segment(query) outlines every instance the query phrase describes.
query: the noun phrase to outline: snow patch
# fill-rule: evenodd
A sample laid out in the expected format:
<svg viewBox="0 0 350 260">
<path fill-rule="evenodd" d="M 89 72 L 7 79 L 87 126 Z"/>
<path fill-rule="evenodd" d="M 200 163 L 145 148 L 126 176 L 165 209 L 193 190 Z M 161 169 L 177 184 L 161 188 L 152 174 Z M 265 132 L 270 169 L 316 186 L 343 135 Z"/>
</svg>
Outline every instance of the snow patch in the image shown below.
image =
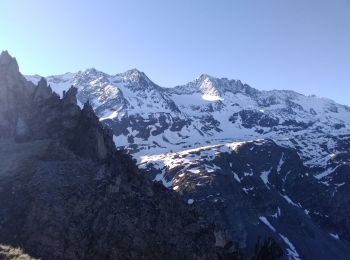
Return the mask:
<svg viewBox="0 0 350 260">
<path fill-rule="evenodd" d="M 277 171 L 278 175 L 281 171 L 283 165 L 285 161 L 283 160 L 285 160 L 284 157 L 284 153 L 282 153 L 282 155 L 278 164 L 277 169 Z"/>
<path fill-rule="evenodd" d="M 204 94 L 206 95 L 202 95 L 202 99 L 208 101 L 217 101 L 221 100 L 220 101 L 224 99 L 218 96 L 210 95 Z"/>
<path fill-rule="evenodd" d="M 282 238 L 282 239 L 287 245 L 290 248 L 287 248 L 287 251 L 288 259 L 295 260 L 301 260 L 301 259 L 297 251 L 296 250 L 295 246 L 291 243 L 289 239 L 281 234 L 278 235 Z"/>
<path fill-rule="evenodd" d="M 260 179 L 261 177 L 261 179 L 264 183 L 268 189 L 270 189 L 267 184 L 269 184 L 269 182 L 268 178 L 271 171 L 270 169 L 269 171 L 265 171 L 261 172 Z"/>
<path fill-rule="evenodd" d="M 338 240 L 340 239 L 338 234 L 329 233 L 332 237 Z"/>
<path fill-rule="evenodd" d="M 238 175 L 234 172 L 233 173 L 234 177 L 237 181 L 237 182 L 241 183 L 241 181 Z"/>
<path fill-rule="evenodd" d="M 290 204 L 296 207 L 302 208 L 301 207 L 300 203 L 296 204 L 298 203 L 293 202 L 291 198 L 290 198 L 286 195 L 282 195 L 283 198 Z"/>
<path fill-rule="evenodd" d="M 277 218 L 281 216 L 281 210 L 279 206 L 277 209 L 277 212 L 276 213 L 272 215 L 272 217 L 277 219 Z"/>
<path fill-rule="evenodd" d="M 315 175 L 315 178 L 319 180 L 333 173 L 340 165 L 337 166 L 333 168 L 329 168 L 322 173 L 317 175 Z"/>
<path fill-rule="evenodd" d="M 194 200 L 192 199 L 188 199 L 187 203 L 190 205 L 192 205 L 194 202 Z"/>
<path fill-rule="evenodd" d="M 262 222 L 267 226 L 274 232 L 276 232 L 276 230 L 270 223 L 265 216 L 260 216 L 259 218 L 261 222 Z"/>
</svg>

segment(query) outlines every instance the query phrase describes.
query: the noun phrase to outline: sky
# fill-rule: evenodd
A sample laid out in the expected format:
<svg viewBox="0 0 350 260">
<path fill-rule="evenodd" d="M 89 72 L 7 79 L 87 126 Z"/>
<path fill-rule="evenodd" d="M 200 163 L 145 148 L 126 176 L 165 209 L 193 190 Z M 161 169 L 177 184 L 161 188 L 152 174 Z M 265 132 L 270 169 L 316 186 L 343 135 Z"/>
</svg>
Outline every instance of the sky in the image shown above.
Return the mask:
<svg viewBox="0 0 350 260">
<path fill-rule="evenodd" d="M 318 96 L 330 98 L 340 103 L 350 105 L 350 0 L 179 0 L 95 0 L 33 0 L 29 1 L 17 0 L 0 0 L 0 50 L 7 50 L 18 59 L 21 72 L 25 74 L 54 75 L 81 70 L 92 67 L 110 74 L 115 74 L 134 68 L 144 71 L 152 81 L 163 87 L 171 87 L 184 84 L 203 74 L 240 80 L 257 89 L 289 89 L 305 94 L 314 94 Z"/>
</svg>

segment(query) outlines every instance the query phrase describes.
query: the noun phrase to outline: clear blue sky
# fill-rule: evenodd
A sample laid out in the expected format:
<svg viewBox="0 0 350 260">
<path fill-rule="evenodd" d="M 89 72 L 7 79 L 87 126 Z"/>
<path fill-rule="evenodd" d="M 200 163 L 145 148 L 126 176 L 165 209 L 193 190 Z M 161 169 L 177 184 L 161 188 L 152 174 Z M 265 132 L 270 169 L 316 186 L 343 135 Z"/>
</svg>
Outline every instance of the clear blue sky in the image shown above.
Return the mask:
<svg viewBox="0 0 350 260">
<path fill-rule="evenodd" d="M 93 67 L 112 74 L 136 67 L 144 72 L 159 85 L 169 87 L 187 82 L 204 73 L 219 77 L 239 79 L 258 89 L 291 89 L 306 94 L 313 94 L 331 98 L 341 103 L 350 105 L 350 0 L 175 0 L 126 0 L 122 1 L 112 0 L 55 0 L 0 0 L 0 50 L 8 49 L 12 55 L 17 57 L 22 73 L 29 74 L 51 75 Z"/>
</svg>

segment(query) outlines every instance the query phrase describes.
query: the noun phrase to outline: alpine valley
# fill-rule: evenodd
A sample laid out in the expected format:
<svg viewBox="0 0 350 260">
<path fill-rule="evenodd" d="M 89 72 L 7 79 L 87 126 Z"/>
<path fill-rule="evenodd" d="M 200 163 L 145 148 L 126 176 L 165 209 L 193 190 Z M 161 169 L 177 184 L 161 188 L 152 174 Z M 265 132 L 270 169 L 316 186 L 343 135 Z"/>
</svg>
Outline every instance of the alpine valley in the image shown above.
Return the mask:
<svg viewBox="0 0 350 260">
<path fill-rule="evenodd" d="M 142 244 L 143 236 L 135 237 L 138 246 L 134 256 L 140 257 L 142 249 L 153 246 L 163 239 L 168 240 L 158 257 L 165 256 L 172 244 L 178 245 L 178 251 L 169 257 L 181 257 L 181 249 L 188 259 L 213 259 L 213 256 L 250 259 L 350 259 L 350 108 L 325 98 L 304 95 L 288 90 L 260 91 L 240 81 L 214 77 L 204 74 L 184 85 L 173 87 L 162 87 L 151 81 L 144 73 L 134 69 L 119 74 L 109 75 L 95 69 L 88 70 L 43 78 L 37 75 L 22 77 L 18 71 L 15 77 L 31 94 L 36 89 L 49 89 L 50 94 L 44 94 L 45 106 L 40 103 L 37 113 L 46 113 L 50 95 L 55 95 L 56 103 L 68 104 L 68 111 L 57 109 L 67 117 L 72 116 L 64 126 L 67 132 L 58 134 L 50 128 L 47 132 L 63 139 L 65 145 L 80 136 L 69 148 L 36 138 L 35 149 L 42 150 L 51 147 L 52 152 L 44 156 L 40 165 L 44 169 L 49 157 L 58 154 L 72 165 L 55 163 L 59 167 L 71 167 L 73 173 L 89 167 L 81 182 L 75 177 L 69 176 L 83 198 L 85 208 L 76 214 L 81 214 L 89 208 L 89 201 L 111 216 L 120 207 L 144 206 L 136 199 L 145 196 L 146 223 L 155 221 L 150 208 L 156 204 L 163 213 L 164 223 L 158 225 L 165 229 L 167 223 L 174 234 L 174 241 L 157 230 L 148 243 Z M 99 172 L 98 185 L 107 185 L 102 175 L 108 176 L 118 188 L 122 186 L 119 179 L 127 179 L 125 188 L 120 188 L 124 199 L 116 201 L 111 197 L 104 198 L 102 205 L 97 203 L 102 196 L 89 200 L 86 194 L 91 198 L 95 180 L 90 180 L 89 172 Z M 137 163 L 139 169 L 131 167 L 121 176 L 136 175 L 135 180 L 131 177 L 120 177 L 114 175 L 114 168 L 123 169 L 124 165 L 119 165 L 111 159 L 111 154 L 128 157 L 125 153 L 130 154 Z M 192 225 L 185 240 L 179 243 L 182 234 L 174 229 L 192 221 Z M 123 233 L 131 232 L 135 216 L 134 211 L 124 214 L 132 219 L 124 224 Z M 61 184 L 61 194 L 72 191 L 57 169 L 55 173 Z M 10 150 L 35 151 L 23 143 L 12 145 L 6 142 Z M 102 170 L 97 170 L 96 162 L 83 163 L 92 156 L 91 150 L 95 152 L 99 162 L 104 162 Z M 99 245 L 95 245 L 97 254 L 88 250 L 78 256 L 104 256 Z M 7 53 L 3 53 L 1 67 L 15 62 Z M 24 133 L 28 124 L 23 119 L 14 125 Z M 112 221 L 101 226 L 96 222 L 94 228 L 104 230 L 113 225 Z M 100 120 L 92 124 L 97 130 L 92 131 L 89 123 L 94 117 L 93 110 Z M 43 170 L 34 176 L 44 178 L 53 185 Z M 29 120 L 35 125 L 45 117 L 41 115 Z M 43 209 L 33 209 L 33 219 L 38 215 Z M 107 233 L 109 237 L 119 238 L 115 231 Z M 132 257 L 111 252 L 109 256 Z M 174 210 L 170 205 L 163 201 L 174 200 Z M 215 247 L 211 243 L 211 231 L 215 239 Z M 101 153 L 100 140 L 106 141 Z M 130 200 L 129 189 L 135 193 Z M 110 143 L 112 137 L 117 150 Z M 104 219 L 96 210 L 97 218 Z M 84 190 L 84 180 L 89 190 Z M 74 249 L 68 252 L 74 256 Z M 176 218 L 173 211 L 179 212 Z M 34 246 L 32 252 L 38 252 Z M 51 89 L 58 94 L 51 94 Z"/>
</svg>

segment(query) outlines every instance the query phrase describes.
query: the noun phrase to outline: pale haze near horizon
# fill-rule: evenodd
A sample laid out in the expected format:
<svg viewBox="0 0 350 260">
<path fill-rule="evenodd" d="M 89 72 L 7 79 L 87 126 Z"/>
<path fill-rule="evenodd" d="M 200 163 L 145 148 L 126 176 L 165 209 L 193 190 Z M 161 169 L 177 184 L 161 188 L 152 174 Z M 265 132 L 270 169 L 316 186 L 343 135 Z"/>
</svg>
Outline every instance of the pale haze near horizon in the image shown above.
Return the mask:
<svg viewBox="0 0 350 260">
<path fill-rule="evenodd" d="M 132 68 L 137 68 L 147 74 L 151 80 L 161 86 L 168 87 L 184 84 L 204 73 L 217 77 L 225 77 L 240 80 L 255 88 L 264 90 L 285 89 L 330 98 L 340 103 L 350 105 L 350 0 L 327 1 L 323 0 L 254 0 L 227 1 L 190 0 L 168 1 L 164 0 L 146 1 L 139 0 L 117 1 L 53 1 L 35 0 L 29 1 L 11 0 L 0 0 L 0 50 L 7 50 L 18 59 L 21 72 L 28 75 L 37 74 L 45 76 L 77 71 L 92 67 L 110 74 L 116 74 Z"/>
</svg>

